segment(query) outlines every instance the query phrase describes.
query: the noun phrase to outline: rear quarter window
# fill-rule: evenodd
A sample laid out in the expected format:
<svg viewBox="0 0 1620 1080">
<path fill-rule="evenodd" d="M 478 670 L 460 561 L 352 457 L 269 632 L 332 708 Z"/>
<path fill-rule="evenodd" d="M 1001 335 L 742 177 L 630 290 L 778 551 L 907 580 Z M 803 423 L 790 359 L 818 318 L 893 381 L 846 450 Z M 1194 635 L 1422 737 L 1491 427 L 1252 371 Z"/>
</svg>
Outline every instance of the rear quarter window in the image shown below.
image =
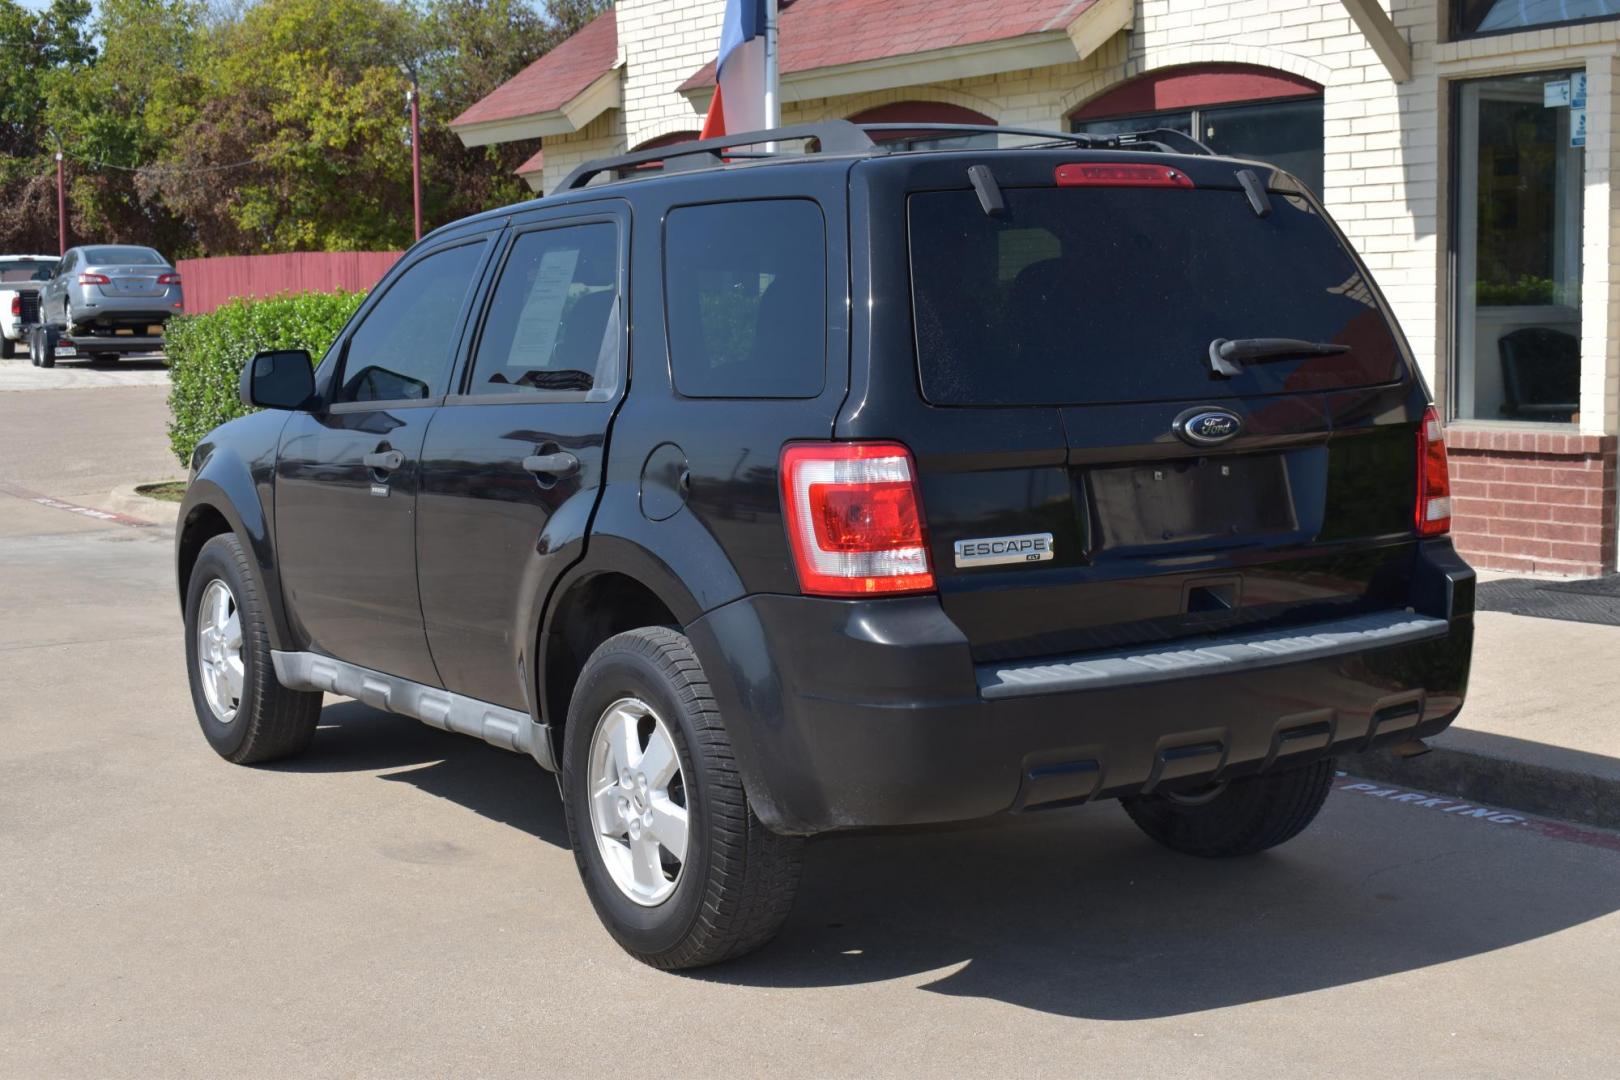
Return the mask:
<svg viewBox="0 0 1620 1080">
<path fill-rule="evenodd" d="M 827 260 L 824 216 L 814 200 L 774 199 L 680 207 L 670 210 L 665 227 L 664 265 L 669 348 L 676 391 L 687 397 L 811 398 L 820 395 L 825 381 Z"/>
<path fill-rule="evenodd" d="M 1364 386 L 1396 381 L 1406 372 L 1400 347 L 1364 274 L 1323 216 L 1304 198 L 1273 193 L 1271 214 L 1259 218 L 1239 190 L 1100 188 L 1006 188 L 1006 213 L 988 217 L 970 190 L 913 193 L 908 210 L 918 365 L 925 398 L 944 405 L 1040 405 L 1135 402 L 1262 395 Z M 1212 340 L 1265 337 L 1348 345 L 1347 354 L 1252 362 L 1236 377 L 1216 377 L 1208 360 Z"/>
</svg>

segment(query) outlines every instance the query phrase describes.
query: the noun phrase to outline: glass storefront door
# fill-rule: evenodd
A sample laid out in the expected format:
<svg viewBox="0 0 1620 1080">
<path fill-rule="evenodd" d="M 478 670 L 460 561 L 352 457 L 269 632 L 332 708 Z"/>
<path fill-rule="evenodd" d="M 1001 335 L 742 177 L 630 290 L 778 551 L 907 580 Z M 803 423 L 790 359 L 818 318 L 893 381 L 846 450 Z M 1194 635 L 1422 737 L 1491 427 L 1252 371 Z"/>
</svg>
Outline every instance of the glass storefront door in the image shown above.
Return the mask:
<svg viewBox="0 0 1620 1080">
<path fill-rule="evenodd" d="M 1584 80 L 1564 71 L 1459 83 L 1456 92 L 1456 329 L 1453 368 L 1453 411 L 1457 418 L 1569 423 L 1578 413 L 1582 212 L 1584 156 Z"/>
</svg>

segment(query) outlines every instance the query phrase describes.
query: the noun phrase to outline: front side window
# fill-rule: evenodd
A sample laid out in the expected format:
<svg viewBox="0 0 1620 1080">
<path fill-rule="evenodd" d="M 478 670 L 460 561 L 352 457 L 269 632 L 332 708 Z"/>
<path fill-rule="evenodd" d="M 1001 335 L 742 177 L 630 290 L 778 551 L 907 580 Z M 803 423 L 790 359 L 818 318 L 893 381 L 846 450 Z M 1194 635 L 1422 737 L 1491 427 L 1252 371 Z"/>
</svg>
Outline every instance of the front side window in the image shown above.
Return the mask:
<svg viewBox="0 0 1620 1080">
<path fill-rule="evenodd" d="M 1481 80 L 1458 85 L 1456 103 L 1456 308 L 1458 321 L 1453 362 L 1453 409 L 1458 418 L 1569 423 L 1579 409 L 1584 113 L 1565 100 L 1576 73 L 1564 72 Z"/>
<path fill-rule="evenodd" d="M 481 241 L 436 251 L 415 263 L 395 280 L 349 338 L 337 402 L 421 400 L 440 396 L 445 392 L 453 345 L 461 329 L 461 314 L 484 248 Z"/>
<path fill-rule="evenodd" d="M 1461 37 L 1510 32 L 1541 26 L 1585 21 L 1620 16 L 1620 0 L 1453 0 L 1453 37 Z"/>
<path fill-rule="evenodd" d="M 821 394 L 825 377 L 827 261 L 824 218 L 816 203 L 802 198 L 680 207 L 669 212 L 665 238 L 665 271 L 669 347 L 676 390 L 687 397 L 811 398 Z"/>
<path fill-rule="evenodd" d="M 600 222 L 526 233 L 515 239 L 494 293 L 477 350 L 470 393 L 477 395 L 517 393 L 572 392 L 603 399 L 617 385 L 620 336 L 617 300 L 617 227 L 611 223 Z"/>
</svg>

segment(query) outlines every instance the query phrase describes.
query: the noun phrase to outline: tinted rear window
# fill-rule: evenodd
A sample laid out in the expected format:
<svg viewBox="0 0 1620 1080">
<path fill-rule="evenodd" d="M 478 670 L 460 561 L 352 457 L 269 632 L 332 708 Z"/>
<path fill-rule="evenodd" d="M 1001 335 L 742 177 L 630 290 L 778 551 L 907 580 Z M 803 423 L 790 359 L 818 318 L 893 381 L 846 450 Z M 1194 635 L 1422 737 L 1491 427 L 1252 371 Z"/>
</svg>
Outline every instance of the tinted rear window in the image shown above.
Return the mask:
<svg viewBox="0 0 1620 1080">
<path fill-rule="evenodd" d="M 141 247 L 91 247 L 83 250 L 88 265 L 104 265 L 161 266 L 168 265 L 165 259 L 153 249 Z"/>
<path fill-rule="evenodd" d="M 924 396 L 936 405 L 1071 404 L 1259 395 L 1370 385 L 1397 380 L 1404 371 L 1399 349 L 1364 277 L 1327 222 L 1303 199 L 1273 194 L 1271 215 L 1257 218 L 1242 192 L 1204 189 L 1033 188 L 1005 190 L 1006 214 L 987 217 L 971 190 L 912 194 L 909 218 L 917 346 Z M 1216 378 L 1208 360 L 1212 339 L 1283 337 L 1350 345 L 1348 354 L 1251 362 L 1236 378 Z"/>
</svg>

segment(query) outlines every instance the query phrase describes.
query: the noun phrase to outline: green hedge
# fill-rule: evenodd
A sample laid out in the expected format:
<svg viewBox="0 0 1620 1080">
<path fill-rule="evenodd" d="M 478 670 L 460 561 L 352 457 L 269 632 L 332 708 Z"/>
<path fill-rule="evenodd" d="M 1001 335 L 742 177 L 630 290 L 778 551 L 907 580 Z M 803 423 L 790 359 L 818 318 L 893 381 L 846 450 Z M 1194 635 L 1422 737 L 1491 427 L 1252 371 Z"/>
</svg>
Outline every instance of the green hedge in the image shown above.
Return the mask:
<svg viewBox="0 0 1620 1080">
<path fill-rule="evenodd" d="M 208 314 L 175 317 L 167 324 L 165 344 L 171 378 L 169 435 L 171 447 L 183 465 L 188 465 L 194 446 L 214 427 L 248 412 L 238 398 L 239 373 L 256 351 L 272 349 L 307 349 L 317 364 L 339 331 L 365 297 L 365 292 L 306 293 L 261 300 L 235 300 Z"/>
</svg>

